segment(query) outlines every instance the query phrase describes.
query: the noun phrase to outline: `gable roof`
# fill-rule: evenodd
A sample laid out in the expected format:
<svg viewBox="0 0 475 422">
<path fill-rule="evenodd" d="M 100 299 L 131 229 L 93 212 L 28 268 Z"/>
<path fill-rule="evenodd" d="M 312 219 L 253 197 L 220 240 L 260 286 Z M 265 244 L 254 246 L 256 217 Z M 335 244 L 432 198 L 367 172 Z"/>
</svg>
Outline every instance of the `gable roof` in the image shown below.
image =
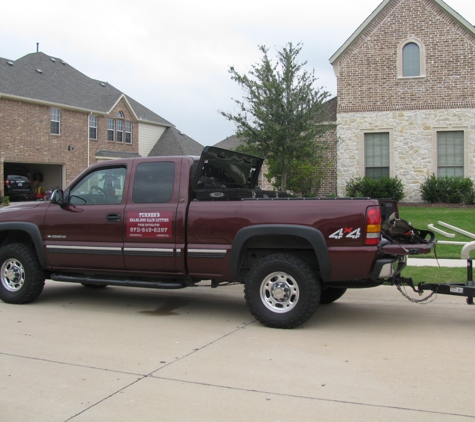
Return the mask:
<svg viewBox="0 0 475 422">
<path fill-rule="evenodd" d="M 156 124 L 166 126 L 172 126 L 172 124 L 108 83 L 90 78 L 77 70 L 61 59 L 49 56 L 41 52 L 29 54 L 15 61 L 0 58 L 0 96 L 43 104 L 73 109 L 80 111 L 102 114 L 108 114 L 121 98 L 125 98 L 137 120 L 146 123 Z"/>
<path fill-rule="evenodd" d="M 187 155 L 191 155 L 200 156 L 203 150 L 203 146 L 188 136 L 182 133 L 174 127 L 168 127 L 149 153 L 149 156 L 164 156 Z"/>
<path fill-rule="evenodd" d="M 371 14 L 357 29 L 334 54 L 330 57 L 329 62 L 333 65 L 339 58 L 355 41 L 364 31 L 368 27 L 373 23 L 378 16 L 389 4 L 396 0 L 383 0 L 375 10 Z M 475 27 L 442 0 L 429 0 L 438 5 L 470 32 L 475 35 Z"/>
<path fill-rule="evenodd" d="M 242 139 L 235 135 L 230 135 L 232 136 L 229 136 L 225 139 L 215 144 L 214 146 L 217 147 L 224 149 L 230 150 L 234 150 L 243 143 Z"/>
</svg>

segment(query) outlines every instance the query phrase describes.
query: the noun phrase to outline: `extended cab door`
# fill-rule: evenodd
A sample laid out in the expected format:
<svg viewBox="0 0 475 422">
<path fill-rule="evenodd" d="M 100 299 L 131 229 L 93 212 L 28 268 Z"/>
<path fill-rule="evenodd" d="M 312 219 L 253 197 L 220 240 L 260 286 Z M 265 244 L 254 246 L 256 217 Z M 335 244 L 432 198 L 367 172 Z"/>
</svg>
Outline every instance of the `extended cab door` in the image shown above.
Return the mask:
<svg viewBox="0 0 475 422">
<path fill-rule="evenodd" d="M 176 260 L 182 256 L 181 249 L 177 250 L 176 245 L 177 233 L 181 239 L 184 228 L 183 216 L 177 217 L 177 211 L 179 202 L 181 158 L 171 157 L 165 161 L 163 157 L 154 161 L 142 161 L 138 160 L 134 163 L 133 176 L 128 194 L 125 221 L 124 257 L 126 270 L 137 272 L 160 274 L 175 274 L 177 270 Z"/>
<path fill-rule="evenodd" d="M 46 212 L 44 231 L 45 246 L 48 262 L 53 268 L 82 269 L 92 270 L 97 269 L 104 269 L 113 271 L 125 269 L 122 250 L 124 234 L 124 217 L 126 188 L 125 183 L 127 170 L 125 164 L 116 164 L 108 166 L 94 167 L 76 182 L 65 194 L 69 204 L 62 207 L 56 204 L 51 204 Z"/>
</svg>

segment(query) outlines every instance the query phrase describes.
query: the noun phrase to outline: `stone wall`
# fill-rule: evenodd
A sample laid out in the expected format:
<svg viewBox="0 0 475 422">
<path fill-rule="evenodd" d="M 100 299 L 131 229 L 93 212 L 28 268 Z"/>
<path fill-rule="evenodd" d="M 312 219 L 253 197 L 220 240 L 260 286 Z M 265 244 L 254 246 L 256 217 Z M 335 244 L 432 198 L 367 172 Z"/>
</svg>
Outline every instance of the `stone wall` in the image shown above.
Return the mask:
<svg viewBox="0 0 475 422">
<path fill-rule="evenodd" d="M 438 131 L 453 130 L 459 130 L 464 131 L 465 150 L 465 176 L 475 178 L 475 109 L 426 110 L 349 113 L 338 113 L 338 131 L 339 139 L 337 155 L 338 159 L 338 196 L 344 196 L 346 183 L 353 177 L 364 177 L 364 132 L 390 132 L 390 173 L 392 177 L 397 176 L 404 184 L 406 197 L 403 201 L 412 202 L 421 201 L 420 186 L 428 176 L 437 171 L 437 158 L 434 145 Z"/>
</svg>

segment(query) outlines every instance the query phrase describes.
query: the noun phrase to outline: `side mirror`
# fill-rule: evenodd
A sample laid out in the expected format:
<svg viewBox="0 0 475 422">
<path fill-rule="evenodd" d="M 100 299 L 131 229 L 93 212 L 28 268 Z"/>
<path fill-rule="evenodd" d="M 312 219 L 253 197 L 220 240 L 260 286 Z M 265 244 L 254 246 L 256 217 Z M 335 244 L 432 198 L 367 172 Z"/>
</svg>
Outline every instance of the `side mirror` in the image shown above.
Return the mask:
<svg viewBox="0 0 475 422">
<path fill-rule="evenodd" d="M 62 190 L 58 189 L 57 189 L 53 191 L 50 202 L 54 204 L 59 204 L 57 205 L 63 206 L 64 204 L 64 194 Z"/>
</svg>

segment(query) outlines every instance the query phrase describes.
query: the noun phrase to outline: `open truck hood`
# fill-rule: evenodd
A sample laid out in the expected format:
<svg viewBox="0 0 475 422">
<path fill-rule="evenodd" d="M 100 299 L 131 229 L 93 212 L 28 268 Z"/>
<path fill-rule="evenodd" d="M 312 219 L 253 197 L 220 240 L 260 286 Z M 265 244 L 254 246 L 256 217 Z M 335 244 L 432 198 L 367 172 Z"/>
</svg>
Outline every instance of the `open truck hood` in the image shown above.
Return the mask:
<svg viewBox="0 0 475 422">
<path fill-rule="evenodd" d="M 264 159 L 237 152 L 209 146 L 204 148 L 192 181 L 192 190 L 216 187 L 227 188 L 254 189 L 257 185 L 259 173 Z"/>
</svg>

